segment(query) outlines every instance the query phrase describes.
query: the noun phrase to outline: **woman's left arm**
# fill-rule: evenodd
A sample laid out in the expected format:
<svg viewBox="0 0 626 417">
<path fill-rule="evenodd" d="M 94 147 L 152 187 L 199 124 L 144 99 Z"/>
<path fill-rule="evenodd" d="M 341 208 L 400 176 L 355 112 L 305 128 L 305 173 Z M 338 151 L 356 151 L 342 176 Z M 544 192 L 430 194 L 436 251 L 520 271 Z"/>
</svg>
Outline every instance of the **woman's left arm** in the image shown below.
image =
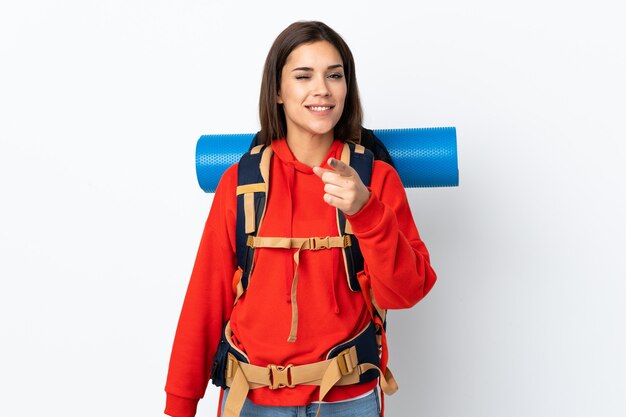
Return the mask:
<svg viewBox="0 0 626 417">
<path fill-rule="evenodd" d="M 372 176 L 369 199 L 359 211 L 352 215 L 346 215 L 358 240 L 365 263 L 365 271 L 370 280 L 375 299 L 380 308 L 387 309 L 409 308 L 420 301 L 432 288 L 436 280 L 436 275 L 431 265 L 428 251 L 421 239 L 411 213 L 405 190 L 397 173 L 392 167 L 382 161 L 375 161 Z"/>
</svg>

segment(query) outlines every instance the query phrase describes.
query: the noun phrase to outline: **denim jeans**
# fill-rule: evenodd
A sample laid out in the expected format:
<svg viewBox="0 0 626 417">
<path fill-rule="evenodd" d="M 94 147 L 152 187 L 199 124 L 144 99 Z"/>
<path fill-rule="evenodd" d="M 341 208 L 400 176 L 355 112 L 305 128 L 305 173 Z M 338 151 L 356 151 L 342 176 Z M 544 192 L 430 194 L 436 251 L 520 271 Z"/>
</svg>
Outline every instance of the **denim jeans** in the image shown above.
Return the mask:
<svg viewBox="0 0 626 417">
<path fill-rule="evenodd" d="M 368 395 L 359 399 L 342 402 L 321 404 L 320 417 L 380 417 L 380 403 L 377 390 L 375 390 Z M 314 403 L 304 406 L 266 406 L 256 405 L 247 398 L 241 412 L 240 417 L 315 417 L 320 404 Z M 227 389 L 224 394 L 222 405 L 223 410 L 228 391 Z"/>
</svg>

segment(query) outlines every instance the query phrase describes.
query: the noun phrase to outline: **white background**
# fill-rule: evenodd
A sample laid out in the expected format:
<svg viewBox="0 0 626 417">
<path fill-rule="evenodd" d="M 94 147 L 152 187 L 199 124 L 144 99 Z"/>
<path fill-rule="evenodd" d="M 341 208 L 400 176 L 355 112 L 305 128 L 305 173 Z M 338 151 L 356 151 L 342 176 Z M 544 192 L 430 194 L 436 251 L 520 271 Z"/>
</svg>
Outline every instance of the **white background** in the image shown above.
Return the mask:
<svg viewBox="0 0 626 417">
<path fill-rule="evenodd" d="M 387 416 L 477 417 L 526 416 L 626 416 L 626 269 L 625 265 L 626 151 L 623 121 L 626 114 L 626 31 L 617 1 L 539 1 L 335 2 L 87 1 L 3 1 L 0 10 L 0 413 L 9 416 L 161 416 L 168 360 L 178 316 L 211 197 L 200 190 L 195 177 L 195 144 L 201 134 L 254 132 L 258 129 L 257 102 L 263 60 L 273 39 L 287 24 L 300 19 L 321 19 L 341 33 L 354 52 L 368 128 L 457 126 L 461 186 L 457 188 L 407 190 L 416 221 L 440 278 L 431 294 L 412 310 L 390 313 L 391 364 L 402 389 L 387 401 Z M 217 390 L 210 387 L 198 415 L 214 416 Z"/>
</svg>

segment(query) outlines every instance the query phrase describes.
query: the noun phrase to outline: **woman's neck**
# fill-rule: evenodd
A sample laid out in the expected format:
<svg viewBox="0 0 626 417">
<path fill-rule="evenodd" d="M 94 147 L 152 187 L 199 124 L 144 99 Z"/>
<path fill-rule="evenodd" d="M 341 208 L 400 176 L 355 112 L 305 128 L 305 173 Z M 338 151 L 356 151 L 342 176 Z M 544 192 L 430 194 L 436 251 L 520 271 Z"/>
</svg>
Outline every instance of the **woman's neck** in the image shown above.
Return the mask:
<svg viewBox="0 0 626 417">
<path fill-rule="evenodd" d="M 296 136 L 287 134 L 286 140 L 289 147 L 295 158 L 300 162 L 310 167 L 318 166 L 322 164 L 334 140 L 332 131 L 323 135 L 300 135 Z"/>
</svg>

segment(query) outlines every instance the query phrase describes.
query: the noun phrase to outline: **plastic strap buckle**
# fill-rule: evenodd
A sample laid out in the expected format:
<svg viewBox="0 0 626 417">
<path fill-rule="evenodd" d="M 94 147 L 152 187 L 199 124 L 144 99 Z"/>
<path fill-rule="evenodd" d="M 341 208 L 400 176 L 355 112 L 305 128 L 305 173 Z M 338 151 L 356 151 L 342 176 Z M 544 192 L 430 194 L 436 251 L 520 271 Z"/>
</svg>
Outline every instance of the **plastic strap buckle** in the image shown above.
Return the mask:
<svg viewBox="0 0 626 417">
<path fill-rule="evenodd" d="M 309 250 L 317 250 L 326 249 L 330 248 L 330 238 L 331 237 L 327 236 L 322 238 L 318 237 L 314 237 L 309 239 Z"/>
<path fill-rule="evenodd" d="M 341 352 L 337 357 L 337 362 L 342 375 L 345 376 L 351 374 L 358 365 L 358 361 L 356 357 L 356 350 L 352 347 Z"/>
<path fill-rule="evenodd" d="M 268 365 L 270 372 L 270 383 L 269 387 L 271 390 L 283 388 L 287 387 L 291 388 L 295 387 L 291 380 L 291 374 L 290 369 L 294 366 L 290 364 L 286 366 L 280 366 L 271 364 L 273 365 Z"/>
</svg>

